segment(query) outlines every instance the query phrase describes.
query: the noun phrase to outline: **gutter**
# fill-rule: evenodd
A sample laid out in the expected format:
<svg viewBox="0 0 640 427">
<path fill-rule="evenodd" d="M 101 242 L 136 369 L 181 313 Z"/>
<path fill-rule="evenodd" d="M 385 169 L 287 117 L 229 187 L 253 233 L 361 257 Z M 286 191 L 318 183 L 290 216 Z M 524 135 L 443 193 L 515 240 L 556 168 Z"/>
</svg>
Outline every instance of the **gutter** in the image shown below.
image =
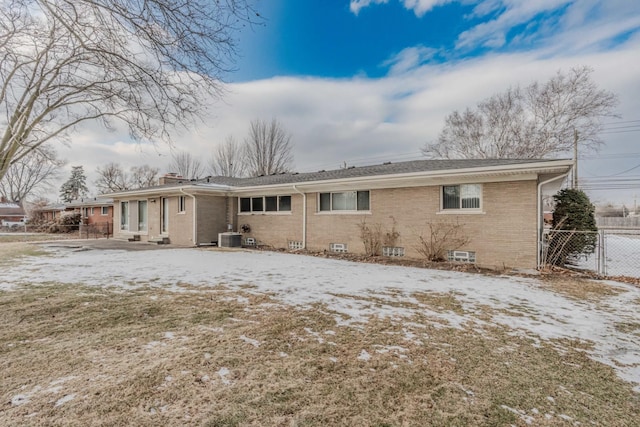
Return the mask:
<svg viewBox="0 0 640 427">
<path fill-rule="evenodd" d="M 180 187 L 178 190 L 183 194 L 192 198 L 193 200 L 193 242 L 194 246 L 197 246 L 197 202 L 196 197 L 192 194 L 188 193 L 183 190 L 183 187 Z"/>
<path fill-rule="evenodd" d="M 302 249 L 306 249 L 307 221 L 307 200 L 306 193 L 301 192 L 296 186 L 295 183 L 292 187 L 294 191 L 295 191 L 303 196 L 303 212 L 302 235 Z"/>
<path fill-rule="evenodd" d="M 541 260 L 542 244 L 543 225 L 542 217 L 543 219 L 542 198 L 542 186 L 561 179 L 565 179 L 570 173 L 571 169 L 570 168 L 567 172 L 558 176 L 539 183 L 537 187 L 537 203 L 538 207 L 537 224 L 537 247 L 536 260 L 537 268 L 539 268 Z"/>
</svg>

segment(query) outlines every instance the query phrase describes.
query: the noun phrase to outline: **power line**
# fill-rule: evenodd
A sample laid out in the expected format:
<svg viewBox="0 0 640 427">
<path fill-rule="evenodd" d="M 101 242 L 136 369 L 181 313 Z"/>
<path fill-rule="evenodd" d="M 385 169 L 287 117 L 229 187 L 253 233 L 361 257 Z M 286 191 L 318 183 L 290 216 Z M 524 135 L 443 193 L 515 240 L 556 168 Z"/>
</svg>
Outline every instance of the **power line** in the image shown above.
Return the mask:
<svg viewBox="0 0 640 427">
<path fill-rule="evenodd" d="M 629 133 L 640 132 L 640 127 L 639 129 L 631 130 L 610 131 L 601 132 L 598 134 L 603 135 L 620 134 L 625 133 Z"/>
<path fill-rule="evenodd" d="M 640 120 L 630 120 L 626 121 L 620 121 L 616 122 L 606 123 L 603 124 L 604 126 L 621 124 L 632 123 L 640 123 Z"/>
<path fill-rule="evenodd" d="M 625 158 L 629 158 L 640 157 L 640 153 L 608 153 L 610 154 L 588 155 L 580 155 L 578 159 L 585 160 L 591 160 L 595 159 L 600 160 L 616 159 Z"/>
<path fill-rule="evenodd" d="M 635 128 L 639 128 L 640 126 L 640 124 L 635 124 L 637 125 L 618 126 L 613 126 L 611 127 L 607 126 L 603 126 L 603 130 L 613 130 L 620 129 Z"/>
</svg>

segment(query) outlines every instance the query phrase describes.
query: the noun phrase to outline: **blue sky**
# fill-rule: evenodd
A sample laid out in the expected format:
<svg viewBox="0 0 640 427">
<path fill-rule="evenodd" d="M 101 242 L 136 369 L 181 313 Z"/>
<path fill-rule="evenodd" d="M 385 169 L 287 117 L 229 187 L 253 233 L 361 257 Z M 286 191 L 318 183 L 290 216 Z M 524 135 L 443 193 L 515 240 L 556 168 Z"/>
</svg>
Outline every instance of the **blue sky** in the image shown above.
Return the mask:
<svg viewBox="0 0 640 427">
<path fill-rule="evenodd" d="M 557 0 L 515 1 L 381 0 L 306 0 L 302 1 L 264 0 L 257 3 L 256 9 L 265 20 L 241 32 L 238 46 L 241 55 L 237 64 L 237 71 L 228 76 L 230 81 L 238 82 L 280 76 L 316 76 L 336 78 L 347 78 L 355 76 L 374 78 L 384 77 L 403 57 L 409 47 L 420 51 L 412 65 L 443 63 L 491 54 L 532 50 L 546 45 L 556 36 L 571 28 L 571 21 L 580 19 L 582 26 L 591 23 L 602 25 L 608 22 L 603 2 Z M 639 29 L 636 21 L 597 40 L 598 44 L 612 48 L 624 42 Z M 624 11 L 640 12 L 640 7 L 622 8 L 611 19 L 621 16 Z M 614 1 L 609 3 L 632 4 L 630 0 L 619 2 Z"/>
<path fill-rule="evenodd" d="M 124 132 L 107 133 L 97 126 L 87 126 L 75 135 L 73 144 L 60 152 L 71 164 L 83 164 L 91 180 L 96 167 L 105 161 L 118 161 L 126 167 L 147 162 L 165 172 L 172 151 L 190 151 L 206 162 L 216 147 L 231 135 L 241 141 L 246 135 L 250 120 L 277 118 L 292 135 L 296 170 L 303 171 L 338 168 L 344 163 L 359 165 L 421 158 L 420 147 L 436 139 L 449 112 L 461 110 L 511 86 L 549 80 L 557 71 L 585 65 L 594 69 L 592 77 L 600 87 L 619 94 L 618 118 L 605 120 L 610 131 L 602 135 L 606 143 L 600 153 L 581 153 L 580 176 L 595 181 L 621 173 L 622 178 L 637 179 L 637 187 L 623 191 L 594 191 L 591 195 L 595 201 L 632 204 L 635 197 L 640 201 L 640 165 L 640 125 L 640 1 L 621 0 L 258 0 L 256 7 L 265 22 L 239 32 L 237 71 L 227 74 L 227 91 L 222 100 L 215 100 L 202 125 L 176 135 L 174 147 L 133 143 Z M 622 133 L 612 128 L 618 123 L 635 126 Z"/>
<path fill-rule="evenodd" d="M 370 6 L 359 11 L 357 15 L 351 11 L 347 1 L 332 0 L 328 1 L 316 0 L 295 1 L 275 0 L 267 3 L 262 2 L 258 5 L 261 15 L 265 17 L 264 23 L 245 30 L 239 45 L 242 55 L 238 63 L 238 72 L 229 76 L 234 81 L 240 81 L 267 78 L 278 75 L 319 76 L 339 78 L 360 75 L 371 77 L 383 77 L 390 68 L 389 61 L 408 46 L 427 46 L 444 54 L 452 51 L 457 35 L 472 25 L 478 19 L 463 18 L 472 12 L 473 7 L 456 3 L 438 7 L 427 15 L 418 17 L 399 2 Z"/>
</svg>

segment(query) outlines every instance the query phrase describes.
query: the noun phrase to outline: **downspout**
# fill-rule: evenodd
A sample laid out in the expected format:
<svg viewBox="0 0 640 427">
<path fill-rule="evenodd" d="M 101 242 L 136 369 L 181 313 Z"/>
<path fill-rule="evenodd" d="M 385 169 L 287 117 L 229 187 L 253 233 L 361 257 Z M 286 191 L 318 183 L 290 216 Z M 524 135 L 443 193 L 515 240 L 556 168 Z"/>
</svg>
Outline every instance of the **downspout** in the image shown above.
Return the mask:
<svg viewBox="0 0 640 427">
<path fill-rule="evenodd" d="M 540 267 L 542 246 L 542 234 L 543 230 L 542 221 L 543 216 L 542 199 L 542 187 L 545 185 L 560 179 L 565 179 L 571 171 L 567 171 L 567 172 L 561 175 L 547 180 L 539 183 L 537 187 L 537 202 L 538 206 L 537 225 L 537 244 L 536 265 L 538 269 Z"/>
<path fill-rule="evenodd" d="M 193 200 L 193 242 L 196 247 L 197 245 L 197 201 L 194 195 L 191 194 L 184 191 L 182 187 L 180 187 L 179 190 L 181 193 L 192 198 Z"/>
<path fill-rule="evenodd" d="M 302 195 L 303 197 L 303 213 L 302 236 L 302 249 L 306 249 L 306 245 L 307 225 L 307 201 L 306 194 L 300 191 L 296 186 L 297 185 L 293 185 L 293 190 Z"/>
</svg>

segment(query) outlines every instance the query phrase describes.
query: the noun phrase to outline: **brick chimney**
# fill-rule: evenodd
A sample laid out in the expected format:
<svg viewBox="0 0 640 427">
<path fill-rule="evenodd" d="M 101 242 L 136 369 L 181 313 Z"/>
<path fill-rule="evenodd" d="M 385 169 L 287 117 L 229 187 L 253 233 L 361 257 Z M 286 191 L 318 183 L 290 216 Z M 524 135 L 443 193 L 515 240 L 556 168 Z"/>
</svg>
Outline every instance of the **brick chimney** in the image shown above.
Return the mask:
<svg viewBox="0 0 640 427">
<path fill-rule="evenodd" d="M 163 176 L 159 177 L 158 182 L 159 185 L 162 185 L 175 183 L 185 180 L 182 176 L 175 173 L 167 173 Z"/>
</svg>

